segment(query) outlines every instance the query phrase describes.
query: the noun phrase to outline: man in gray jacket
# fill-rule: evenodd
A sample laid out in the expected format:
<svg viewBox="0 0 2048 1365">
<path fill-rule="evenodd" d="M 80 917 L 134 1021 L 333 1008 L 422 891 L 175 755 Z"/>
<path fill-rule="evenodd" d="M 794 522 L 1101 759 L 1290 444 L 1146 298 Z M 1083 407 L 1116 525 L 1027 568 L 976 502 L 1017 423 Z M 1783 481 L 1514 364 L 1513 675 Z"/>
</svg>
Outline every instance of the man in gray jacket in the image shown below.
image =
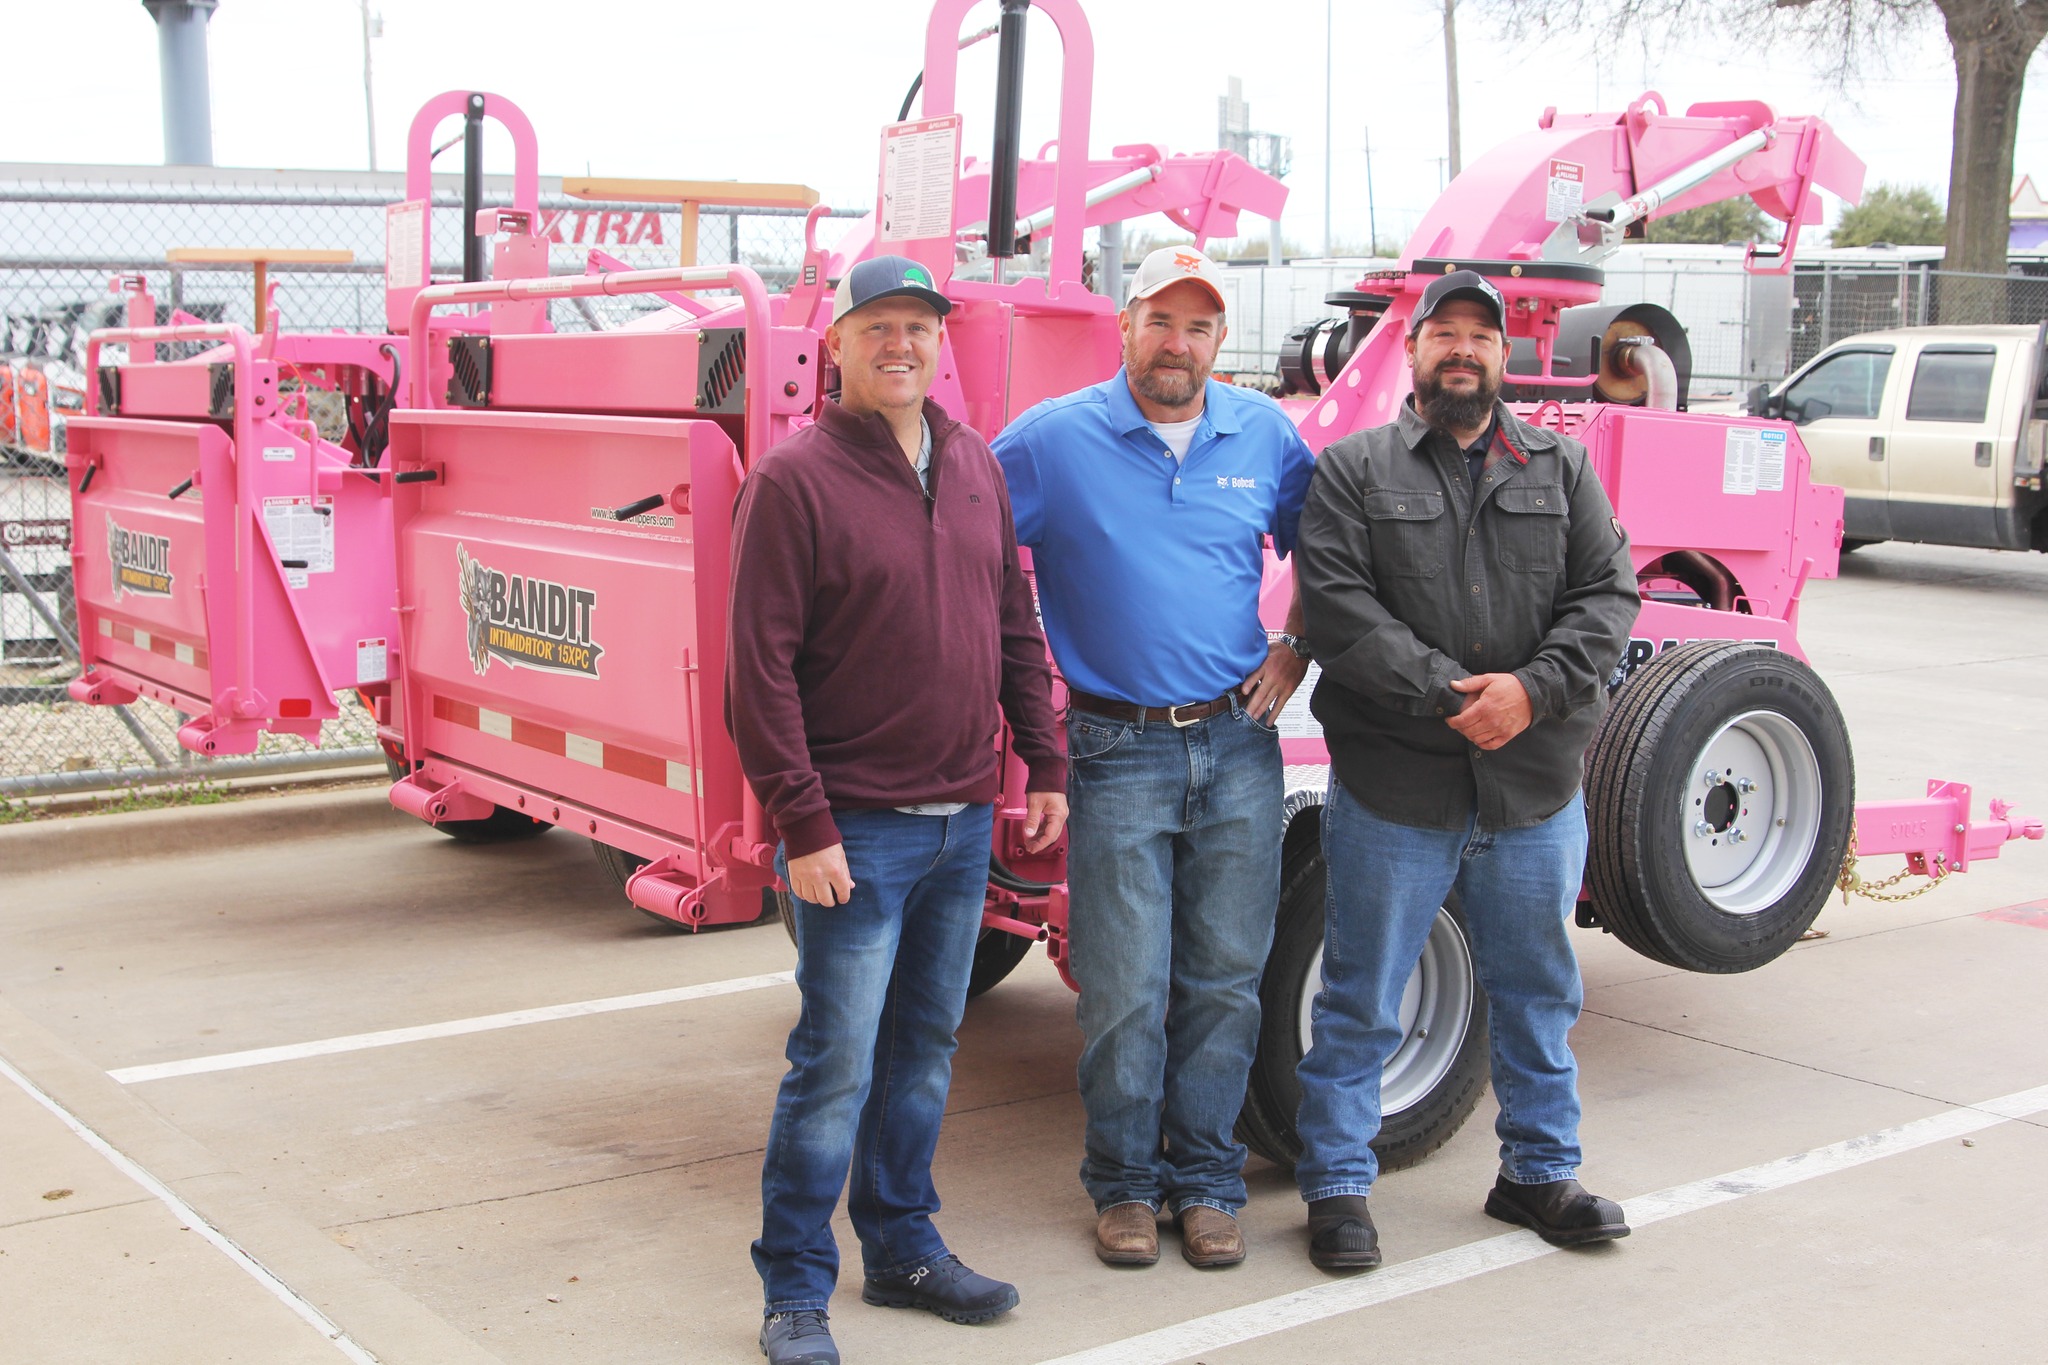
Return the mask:
<svg viewBox="0 0 2048 1365">
<path fill-rule="evenodd" d="M 1605 708 L 1605 684 L 1624 648 L 1640 602 L 1624 533 L 1580 443 L 1518 421 L 1498 400 L 1506 349 L 1502 296 L 1477 272 L 1453 271 L 1423 291 L 1406 345 L 1415 392 L 1395 423 L 1339 440 L 1322 453 L 1301 524 L 1297 561 L 1309 640 L 1323 673 L 1312 702 L 1334 764 L 1322 825 L 1329 888 L 1323 987 L 1315 1006 L 1311 1049 L 1301 1064 L 1299 1191 L 1309 1206 L 1310 1260 L 1324 1269 L 1367 1269 L 1381 1260 L 1367 1201 L 1378 1167 L 1369 1143 L 1381 1128 L 1381 1069 L 1403 1038 L 1397 1009 L 1439 909 L 1454 887 L 1462 903 L 1477 971 L 1488 996 L 1502 1169 L 1485 1211 L 1565 1246 L 1626 1236 L 1621 1209 L 1579 1186 L 1577 1067 L 1566 1037 L 1581 1008 L 1581 978 L 1565 926 L 1581 883 L 1587 836 L 1581 785 L 1583 755 Z"/>
</svg>

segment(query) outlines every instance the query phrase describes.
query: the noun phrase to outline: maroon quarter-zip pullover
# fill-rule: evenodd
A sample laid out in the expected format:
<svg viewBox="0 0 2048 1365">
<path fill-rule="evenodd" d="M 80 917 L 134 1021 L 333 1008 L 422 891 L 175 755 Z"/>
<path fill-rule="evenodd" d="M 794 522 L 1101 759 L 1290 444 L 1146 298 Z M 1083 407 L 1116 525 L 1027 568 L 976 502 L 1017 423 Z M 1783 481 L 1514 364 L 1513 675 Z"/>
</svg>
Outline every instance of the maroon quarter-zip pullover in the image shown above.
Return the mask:
<svg viewBox="0 0 2048 1365">
<path fill-rule="evenodd" d="M 817 422 L 767 452 L 746 477 L 737 506 L 725 715 L 744 773 L 793 858 L 840 842 L 830 808 L 884 808 L 932 802 L 989 802 L 1000 793 L 995 739 L 1006 716 L 1032 791 L 1065 791 L 1065 760 L 1056 742 L 1047 652 L 1021 565 L 1002 470 L 979 435 L 928 400 L 923 410 L 933 438 L 928 496 L 883 416 L 861 417 L 827 401 Z"/>
</svg>

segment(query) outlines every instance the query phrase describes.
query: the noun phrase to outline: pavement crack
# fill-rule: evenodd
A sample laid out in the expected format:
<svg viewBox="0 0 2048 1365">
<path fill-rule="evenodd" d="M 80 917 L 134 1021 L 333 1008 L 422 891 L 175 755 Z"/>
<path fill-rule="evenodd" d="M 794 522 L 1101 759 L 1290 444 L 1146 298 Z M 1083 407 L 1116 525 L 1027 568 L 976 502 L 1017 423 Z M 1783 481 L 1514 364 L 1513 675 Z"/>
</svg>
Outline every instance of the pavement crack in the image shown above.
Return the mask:
<svg viewBox="0 0 2048 1365">
<path fill-rule="evenodd" d="M 155 1205 L 157 1201 L 147 1196 L 141 1196 L 136 1198 L 93 1204 L 76 1208 L 60 1210 L 41 1215 L 0 1223 L 0 1233 L 43 1223 L 143 1205 Z"/>
<path fill-rule="evenodd" d="M 459 1201 L 351 1220 L 325 1226 L 323 1230 L 331 1232 L 442 1212 L 481 1207 L 543 1195 L 589 1188 L 650 1175 L 676 1171 L 746 1156 L 765 1155 L 765 1146 L 645 1168 L 502 1195 Z"/>
</svg>

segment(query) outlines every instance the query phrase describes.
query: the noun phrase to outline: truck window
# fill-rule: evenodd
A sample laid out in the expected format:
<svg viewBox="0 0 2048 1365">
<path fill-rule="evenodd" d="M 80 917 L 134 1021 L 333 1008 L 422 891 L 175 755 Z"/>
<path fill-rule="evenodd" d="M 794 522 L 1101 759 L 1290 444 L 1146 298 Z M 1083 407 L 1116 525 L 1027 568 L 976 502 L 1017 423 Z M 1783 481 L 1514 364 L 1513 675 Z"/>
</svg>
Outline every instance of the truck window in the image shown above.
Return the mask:
<svg viewBox="0 0 2048 1365">
<path fill-rule="evenodd" d="M 1785 411 L 1793 414 L 1804 401 L 1817 398 L 1830 405 L 1829 416 L 1836 418 L 1874 418 L 1878 415 L 1885 382 L 1892 358 L 1889 352 L 1852 351 L 1839 354 L 1823 361 L 1786 390 L 1784 397 Z"/>
<path fill-rule="evenodd" d="M 1986 417 L 1995 353 L 1988 351 L 1977 353 L 1924 351 L 1916 365 L 1906 413 L 1908 421 L 1979 423 Z"/>
</svg>

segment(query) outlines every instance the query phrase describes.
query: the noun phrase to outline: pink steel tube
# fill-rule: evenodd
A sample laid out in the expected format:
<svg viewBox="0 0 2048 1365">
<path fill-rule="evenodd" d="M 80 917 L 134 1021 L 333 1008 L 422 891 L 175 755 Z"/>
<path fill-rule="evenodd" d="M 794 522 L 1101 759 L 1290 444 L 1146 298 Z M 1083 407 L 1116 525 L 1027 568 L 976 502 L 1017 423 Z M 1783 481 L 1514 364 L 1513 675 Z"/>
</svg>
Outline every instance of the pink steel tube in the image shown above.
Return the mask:
<svg viewBox="0 0 2048 1365">
<path fill-rule="evenodd" d="M 251 406 L 257 400 L 251 372 L 254 344 L 249 332 L 234 324 L 190 324 L 165 327 L 99 329 L 89 335 L 86 359 L 87 376 L 97 375 L 99 347 L 110 342 L 157 344 L 163 342 L 210 340 L 226 341 L 234 353 L 235 395 L 233 429 L 237 490 L 237 516 L 233 540 L 237 589 L 235 604 L 236 640 L 234 653 L 233 710 L 241 717 L 255 716 L 258 708 L 252 697 L 254 667 L 253 584 L 244 568 L 244 545 L 253 512 L 253 491 L 249 486 L 251 465 L 247 455 L 255 449 Z M 86 384 L 87 414 L 97 415 L 97 382 Z"/>
<path fill-rule="evenodd" d="M 745 423 L 747 463 L 766 451 L 769 439 L 771 402 L 766 391 L 769 313 L 766 287 L 753 270 L 742 266 L 716 266 L 617 272 L 593 276 L 566 276 L 434 285 L 421 290 L 413 299 L 408 330 L 411 364 L 422 406 L 434 407 L 434 394 L 422 380 L 429 357 L 428 318 L 434 308 L 445 304 L 623 295 L 730 287 L 740 295 L 743 306 L 746 353 L 749 358 Z"/>
</svg>

